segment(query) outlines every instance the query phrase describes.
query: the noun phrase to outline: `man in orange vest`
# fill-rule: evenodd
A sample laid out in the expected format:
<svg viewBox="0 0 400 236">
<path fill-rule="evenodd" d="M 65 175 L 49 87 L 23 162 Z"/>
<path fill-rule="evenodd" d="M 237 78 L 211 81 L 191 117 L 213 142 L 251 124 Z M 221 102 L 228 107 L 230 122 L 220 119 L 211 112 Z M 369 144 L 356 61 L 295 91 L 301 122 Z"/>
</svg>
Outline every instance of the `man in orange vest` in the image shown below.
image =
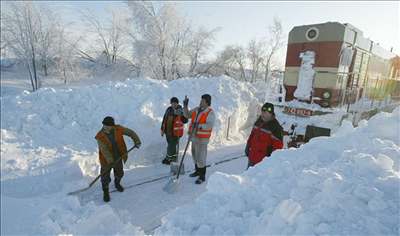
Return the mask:
<svg viewBox="0 0 400 236">
<path fill-rule="evenodd" d="M 191 135 L 192 144 L 191 146 L 192 156 L 194 161 L 195 167 L 195 172 L 188 176 L 193 177 L 199 176 L 195 183 L 198 184 L 205 182 L 206 168 L 207 148 L 215 121 L 215 116 L 214 112 L 211 107 L 211 97 L 208 93 L 201 96 L 200 105 L 197 107 L 189 111 L 188 106 L 189 99 L 185 96 L 184 105 L 184 115 L 192 120 L 189 127 L 189 135 Z"/>
<path fill-rule="evenodd" d="M 162 161 L 162 163 L 168 165 L 172 162 L 176 162 L 179 150 L 176 149 L 179 144 L 179 139 L 183 136 L 184 130 L 184 124 L 188 121 L 186 117 L 183 116 L 183 109 L 179 104 L 179 100 L 175 97 L 171 97 L 170 102 L 171 106 L 167 108 L 164 114 L 163 119 L 161 126 L 161 136 L 166 135 L 167 145 L 168 143 L 166 157 Z"/>
<path fill-rule="evenodd" d="M 139 148 L 141 144 L 141 142 L 137 134 L 132 130 L 119 125 L 116 125 L 113 118 L 107 115 L 102 122 L 103 126 L 102 128 L 95 137 L 98 143 L 99 151 L 99 157 L 101 168 L 100 173 L 105 173 L 101 176 L 101 180 L 103 192 L 103 200 L 106 202 L 110 201 L 109 188 L 109 183 L 111 182 L 110 171 L 107 171 L 110 166 L 114 164 L 115 161 L 119 161 L 113 166 L 115 188 L 120 192 L 125 191 L 120 182 L 124 174 L 123 167 L 123 162 L 125 163 L 128 157 L 127 153 L 127 149 L 126 145 L 124 141 L 123 135 L 129 136 L 134 142 L 136 147 Z"/>
</svg>

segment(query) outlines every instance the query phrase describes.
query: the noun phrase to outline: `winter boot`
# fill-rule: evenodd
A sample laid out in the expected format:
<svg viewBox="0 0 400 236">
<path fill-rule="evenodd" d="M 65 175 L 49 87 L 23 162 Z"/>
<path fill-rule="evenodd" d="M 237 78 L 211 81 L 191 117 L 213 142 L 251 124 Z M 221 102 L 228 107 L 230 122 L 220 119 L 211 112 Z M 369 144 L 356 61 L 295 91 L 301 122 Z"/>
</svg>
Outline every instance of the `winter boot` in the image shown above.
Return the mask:
<svg viewBox="0 0 400 236">
<path fill-rule="evenodd" d="M 122 192 L 124 191 L 124 189 L 122 185 L 120 183 L 121 179 L 117 179 L 119 180 L 115 180 L 115 186 L 117 190 L 117 191 Z"/>
<path fill-rule="evenodd" d="M 166 157 L 162 160 L 162 164 L 170 165 L 171 160 L 170 160 Z"/>
<path fill-rule="evenodd" d="M 194 177 L 199 176 L 199 169 L 196 163 L 195 165 L 195 172 L 194 172 L 189 175 L 190 177 Z"/>
<path fill-rule="evenodd" d="M 198 168 L 199 170 L 199 176 L 197 180 L 196 179 L 195 184 L 200 184 L 206 181 L 205 180 L 206 167 L 202 167 L 204 168 Z"/>
<path fill-rule="evenodd" d="M 109 190 L 108 188 L 103 188 L 103 201 L 105 202 L 109 202 L 110 201 L 110 197 Z"/>
</svg>

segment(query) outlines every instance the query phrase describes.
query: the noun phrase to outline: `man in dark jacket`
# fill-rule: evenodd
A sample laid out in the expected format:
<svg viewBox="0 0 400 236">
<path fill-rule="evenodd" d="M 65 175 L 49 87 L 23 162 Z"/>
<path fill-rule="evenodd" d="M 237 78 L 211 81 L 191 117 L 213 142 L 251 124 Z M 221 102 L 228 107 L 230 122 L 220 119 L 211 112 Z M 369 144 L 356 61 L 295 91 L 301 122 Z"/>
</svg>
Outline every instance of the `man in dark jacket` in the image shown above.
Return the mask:
<svg viewBox="0 0 400 236">
<path fill-rule="evenodd" d="M 245 152 L 248 157 L 248 167 L 253 166 L 262 161 L 265 157 L 269 157 L 274 150 L 281 149 L 283 148 L 283 129 L 275 117 L 274 108 L 273 104 L 269 103 L 265 103 L 261 109 L 262 113 L 255 123 L 250 135 L 247 141 Z"/>
<path fill-rule="evenodd" d="M 166 156 L 162 161 L 162 163 L 168 165 L 172 162 L 176 162 L 177 161 L 179 142 L 180 137 L 182 137 L 184 132 L 184 125 L 188 120 L 183 115 L 183 109 L 179 104 L 179 100 L 175 97 L 171 97 L 170 102 L 171 106 L 166 109 L 161 126 L 161 137 L 165 134 L 168 146 L 167 147 L 167 152 Z"/>
</svg>

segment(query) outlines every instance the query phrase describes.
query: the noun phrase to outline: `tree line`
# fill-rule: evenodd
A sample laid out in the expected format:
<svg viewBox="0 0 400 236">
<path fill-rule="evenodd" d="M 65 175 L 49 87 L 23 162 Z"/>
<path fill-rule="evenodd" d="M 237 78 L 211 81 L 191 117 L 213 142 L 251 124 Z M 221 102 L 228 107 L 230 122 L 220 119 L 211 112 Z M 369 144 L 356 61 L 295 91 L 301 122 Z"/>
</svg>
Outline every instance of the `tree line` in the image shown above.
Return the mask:
<svg viewBox="0 0 400 236">
<path fill-rule="evenodd" d="M 276 53 L 283 45 L 283 36 L 281 20 L 275 18 L 266 31 L 266 39 L 259 40 L 253 39 L 246 45 L 228 45 L 211 60 L 208 56 L 215 43 L 220 28 L 208 29 L 204 27 L 194 27 L 178 10 L 176 3 L 167 2 L 159 4 L 148 1 L 126 1 L 125 15 L 120 11 L 114 11 L 105 19 L 101 19 L 86 9 L 79 12 L 82 27 L 85 33 L 78 34 L 72 31 L 70 25 L 51 9 L 34 2 L 5 2 L 1 14 L 1 58 L 11 55 L 24 65 L 31 83 L 33 92 L 41 87 L 41 78 L 51 75 L 66 82 L 79 79 L 79 68 L 84 60 L 105 67 L 111 67 L 122 62 L 138 76 L 148 76 L 155 79 L 164 80 L 175 80 L 183 77 L 214 76 L 224 74 L 239 80 L 254 82 L 258 79 L 267 80 L 273 64 L 273 58 Z"/>
</svg>

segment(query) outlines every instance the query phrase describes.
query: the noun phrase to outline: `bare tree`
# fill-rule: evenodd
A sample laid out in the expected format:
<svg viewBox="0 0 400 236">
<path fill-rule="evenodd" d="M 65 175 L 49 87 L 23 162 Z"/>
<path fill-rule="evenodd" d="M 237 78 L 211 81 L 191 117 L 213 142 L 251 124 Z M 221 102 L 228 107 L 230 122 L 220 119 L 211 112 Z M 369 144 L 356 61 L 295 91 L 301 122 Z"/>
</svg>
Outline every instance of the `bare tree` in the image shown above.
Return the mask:
<svg viewBox="0 0 400 236">
<path fill-rule="evenodd" d="M 259 76 L 259 72 L 262 66 L 262 64 L 264 60 L 264 43 L 260 41 L 257 41 L 254 39 L 249 42 L 247 49 L 247 55 L 250 66 L 250 81 L 254 83 Z"/>
<path fill-rule="evenodd" d="M 94 15 L 88 10 L 81 12 L 82 17 L 84 22 L 86 22 L 88 31 L 94 35 L 98 43 L 92 45 L 98 46 L 96 48 L 92 48 L 97 55 L 101 55 L 105 58 L 105 63 L 107 66 L 116 63 L 118 57 L 127 43 L 125 33 L 123 32 L 125 20 L 123 16 L 114 11 L 111 12 L 111 17 L 108 22 L 103 23 L 99 18 Z M 90 56 L 89 53 L 85 52 L 81 49 L 80 50 L 81 55 L 89 60 L 93 60 L 93 56 Z"/>
<path fill-rule="evenodd" d="M 148 73 L 155 78 L 165 80 L 175 79 L 180 77 L 184 61 L 183 56 L 183 50 L 189 35 L 189 27 L 184 18 L 179 15 L 175 4 L 170 2 L 164 3 L 157 9 L 152 2 L 144 1 L 128 1 L 127 3 L 131 13 L 131 21 L 134 26 L 130 35 L 133 40 L 134 56 L 140 66 L 143 73 Z"/>
<path fill-rule="evenodd" d="M 42 8 L 38 23 L 40 24 L 38 34 L 38 41 L 39 45 L 38 50 L 38 63 L 44 74 L 44 76 L 48 76 L 50 64 L 55 56 L 55 48 L 57 47 L 56 42 L 59 31 L 62 31 L 60 21 L 61 21 L 53 12 L 48 9 Z"/>
<path fill-rule="evenodd" d="M 0 27 L 1 31 L 0 38 L 0 56 L 1 58 L 5 58 L 8 53 L 9 47 L 10 49 L 9 43 L 10 43 L 7 39 L 6 34 L 3 29 L 5 28 L 5 14 L 4 16 L 3 13 L 0 16 Z"/>
<path fill-rule="evenodd" d="M 57 41 L 56 56 L 54 60 L 56 70 L 57 74 L 61 77 L 65 85 L 69 81 L 76 79 L 78 76 L 76 74 L 80 72 L 79 67 L 78 55 L 80 53 L 77 45 L 81 39 L 79 38 L 75 40 L 69 39 L 66 34 L 65 29 L 58 32 Z"/>
<path fill-rule="evenodd" d="M 28 71 L 33 91 L 36 91 L 39 87 L 39 78 L 37 70 L 37 62 L 39 47 L 39 37 L 41 29 L 40 11 L 30 2 L 10 2 L 7 6 L 7 10 L 1 11 L 3 23 L 2 32 L 6 41 L 14 55 L 24 63 Z"/>
<path fill-rule="evenodd" d="M 190 33 L 190 38 L 187 43 L 185 47 L 185 53 L 189 61 L 188 76 L 196 76 L 199 74 L 203 74 L 207 73 L 211 66 L 206 66 L 201 70 L 199 65 L 201 61 L 205 56 L 208 52 L 208 50 L 212 47 L 213 41 L 214 43 L 216 33 L 221 29 L 217 28 L 210 30 L 208 30 L 201 26 L 197 31 Z"/>
<path fill-rule="evenodd" d="M 240 80 L 247 80 L 246 75 L 246 60 L 247 60 L 245 51 L 243 47 L 239 46 L 232 46 L 230 45 L 225 47 L 223 51 L 218 55 L 216 64 L 222 69 L 222 73 L 233 78 Z"/>
<path fill-rule="evenodd" d="M 2 39 L 15 57 L 25 64 L 27 69 L 33 91 L 36 91 L 41 85 L 39 70 L 42 69 L 45 76 L 47 76 L 49 71 L 49 67 L 53 62 L 55 56 L 57 41 L 56 39 L 59 31 L 62 30 L 60 20 L 51 10 L 41 7 L 37 7 L 34 2 L 7 2 L 4 6 L 4 10 L 1 11 L 2 17 L 2 26 L 1 31 L 2 35 Z"/>
<path fill-rule="evenodd" d="M 247 81 L 246 70 L 246 55 L 245 50 L 244 48 L 240 46 L 237 46 L 233 48 L 233 50 L 234 54 L 233 54 L 236 64 L 237 62 L 238 69 L 240 73 L 240 79 L 246 81 Z"/>
<path fill-rule="evenodd" d="M 269 74 L 271 67 L 272 58 L 276 53 L 283 45 L 283 30 L 281 20 L 275 17 L 273 20 L 273 24 L 269 27 L 269 38 L 267 42 L 267 49 L 265 57 L 264 66 L 264 78 L 265 82 L 267 82 Z"/>
</svg>

